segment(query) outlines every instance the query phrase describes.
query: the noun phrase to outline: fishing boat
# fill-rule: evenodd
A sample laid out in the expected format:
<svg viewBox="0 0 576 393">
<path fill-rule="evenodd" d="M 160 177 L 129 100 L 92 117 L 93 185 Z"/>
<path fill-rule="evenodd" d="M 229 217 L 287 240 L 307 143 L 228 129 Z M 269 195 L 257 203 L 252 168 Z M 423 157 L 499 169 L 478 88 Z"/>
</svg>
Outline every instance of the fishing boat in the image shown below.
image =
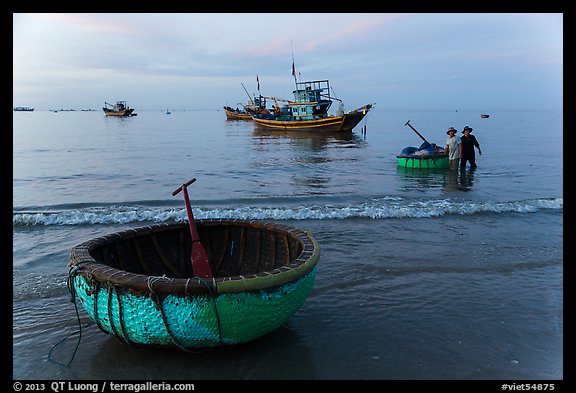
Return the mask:
<svg viewBox="0 0 576 393">
<path fill-rule="evenodd" d="M 252 120 L 252 115 L 248 112 L 245 110 L 241 110 L 237 108 L 235 109 L 228 106 L 224 106 L 223 108 L 227 118 L 227 120 Z"/>
<path fill-rule="evenodd" d="M 252 120 L 252 115 L 257 114 L 268 114 L 270 113 L 266 108 L 267 103 L 265 98 L 261 96 L 254 96 L 254 98 L 249 99 L 246 105 L 241 103 L 237 104 L 243 107 L 243 109 L 237 108 L 235 109 L 228 106 L 224 106 L 223 108 L 227 117 L 227 120 Z"/>
<path fill-rule="evenodd" d="M 483 118 L 489 118 L 489 115 L 487 114 L 481 114 L 480 117 Z"/>
<path fill-rule="evenodd" d="M 256 114 L 252 116 L 255 126 L 270 130 L 293 131 L 338 132 L 347 132 L 352 130 L 366 115 L 373 106 L 369 104 L 346 113 L 342 111 L 335 115 L 329 115 L 328 111 L 334 100 L 342 101 L 330 96 L 330 86 L 328 80 L 316 80 L 318 81 L 295 82 L 296 88 L 293 92 L 295 100 L 285 100 L 272 97 L 264 97 L 276 101 L 273 113 L 267 114 Z M 288 103 L 282 107 L 276 103 L 282 101 Z"/>
<path fill-rule="evenodd" d="M 248 101 L 246 105 L 240 103 L 236 104 L 242 106 L 242 109 L 239 109 L 237 105 L 236 109 L 226 106 L 223 107 L 227 118 L 227 120 L 252 120 L 252 114 L 267 114 L 271 113 L 267 110 L 266 105 L 267 105 L 266 98 L 260 95 L 256 96 L 256 95 L 252 98 L 245 87 L 243 83 L 241 83 L 244 90 L 248 96 Z M 259 90 L 259 81 L 257 77 L 258 87 Z"/>
<path fill-rule="evenodd" d="M 106 102 L 103 110 L 106 116 L 120 116 L 118 117 L 136 116 L 133 113 L 134 109 L 127 106 L 126 101 L 116 101 L 116 104 L 110 104 Z"/>
<path fill-rule="evenodd" d="M 13 108 L 14 111 L 34 111 L 34 108 L 32 107 L 22 106 L 18 106 Z"/>
<path fill-rule="evenodd" d="M 437 169 L 444 169 L 449 168 L 449 159 L 443 147 L 439 147 L 434 143 L 430 143 L 410 124 L 410 120 L 408 120 L 405 125 L 410 127 L 424 142 L 418 148 L 410 146 L 403 149 L 400 154 L 396 156 L 398 165 L 400 167 L 424 169 L 434 168 Z"/>
<path fill-rule="evenodd" d="M 194 221 L 186 192 L 188 222 L 167 223 L 125 230 L 87 241 L 71 249 L 70 254 L 68 286 L 73 299 L 78 299 L 86 311 L 102 331 L 135 346 L 176 348 L 184 351 L 245 343 L 271 332 L 287 321 L 302 305 L 311 292 L 315 280 L 320 252 L 318 243 L 309 232 L 292 227 L 260 221 L 206 219 Z M 206 257 L 205 266 L 198 268 L 203 253 Z M 195 247 L 201 247 L 202 252 L 195 253 Z M 183 191 L 194 180 L 182 186 Z"/>
</svg>

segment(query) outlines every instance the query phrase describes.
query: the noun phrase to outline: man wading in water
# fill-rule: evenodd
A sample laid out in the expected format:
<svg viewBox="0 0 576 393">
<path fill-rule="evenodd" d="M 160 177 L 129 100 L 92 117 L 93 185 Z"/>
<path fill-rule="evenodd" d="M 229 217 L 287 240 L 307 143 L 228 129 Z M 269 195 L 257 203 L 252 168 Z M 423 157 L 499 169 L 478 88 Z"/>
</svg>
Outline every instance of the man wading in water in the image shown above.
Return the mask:
<svg viewBox="0 0 576 393">
<path fill-rule="evenodd" d="M 474 170 L 477 166 L 475 162 L 475 154 L 474 147 L 478 148 L 479 155 L 483 155 L 482 154 L 479 144 L 474 135 L 469 134 L 474 129 L 467 126 L 465 126 L 462 132 L 464 134 L 461 138 L 461 149 L 462 151 L 460 164 L 460 168 L 463 169 L 466 167 L 466 161 L 470 161 L 470 168 Z"/>
<path fill-rule="evenodd" d="M 446 131 L 449 136 L 446 142 L 446 150 L 448 154 L 449 162 L 449 166 L 451 170 L 458 170 L 458 164 L 462 154 L 461 146 L 461 142 L 460 137 L 456 136 L 457 130 L 451 127 Z"/>
</svg>

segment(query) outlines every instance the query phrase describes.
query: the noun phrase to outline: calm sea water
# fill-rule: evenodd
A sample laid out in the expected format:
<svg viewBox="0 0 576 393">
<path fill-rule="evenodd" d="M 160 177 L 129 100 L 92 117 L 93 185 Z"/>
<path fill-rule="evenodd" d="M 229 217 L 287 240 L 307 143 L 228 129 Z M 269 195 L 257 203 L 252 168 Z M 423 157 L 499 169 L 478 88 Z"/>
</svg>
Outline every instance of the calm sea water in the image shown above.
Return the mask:
<svg viewBox="0 0 576 393">
<path fill-rule="evenodd" d="M 255 131 L 251 122 L 226 121 L 223 111 L 141 111 L 131 118 L 107 118 L 100 112 L 22 112 L 13 114 L 13 379 L 260 379 L 557 380 L 563 377 L 563 241 L 562 112 L 492 111 L 489 119 L 480 119 L 480 112 L 450 111 L 389 112 L 376 107 L 351 134 L 342 136 L 278 134 Z M 268 220 L 307 229 L 316 237 L 322 249 L 314 290 L 299 311 L 283 327 L 251 343 L 209 351 L 201 355 L 130 347 L 100 331 L 79 305 L 82 335 L 76 354 L 79 325 L 66 285 L 69 248 L 89 239 L 128 228 L 187 218 L 181 194 L 174 198 L 170 192 L 192 177 L 198 178 L 189 190 L 196 218 L 232 218 Z M 431 142 L 444 145 L 447 127 L 472 126 L 483 151 L 476 170 L 459 173 L 398 169 L 395 156 L 406 146 L 419 146 L 422 140 L 404 124 L 408 121 Z"/>
</svg>

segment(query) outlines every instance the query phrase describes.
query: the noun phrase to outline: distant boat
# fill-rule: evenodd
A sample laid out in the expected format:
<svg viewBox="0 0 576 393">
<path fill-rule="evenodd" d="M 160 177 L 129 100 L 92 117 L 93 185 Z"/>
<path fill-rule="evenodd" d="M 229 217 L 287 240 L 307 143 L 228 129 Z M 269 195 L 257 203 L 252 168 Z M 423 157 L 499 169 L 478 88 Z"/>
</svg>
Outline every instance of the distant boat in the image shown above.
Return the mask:
<svg viewBox="0 0 576 393">
<path fill-rule="evenodd" d="M 116 104 L 110 104 L 105 101 L 105 107 L 102 108 L 106 116 L 117 116 L 121 117 L 132 116 L 136 115 L 131 113 L 135 110 L 126 105 L 126 101 L 117 101 Z"/>
<path fill-rule="evenodd" d="M 167 114 L 171 114 L 171 112 L 168 108 L 165 113 Z"/>
<path fill-rule="evenodd" d="M 273 114 L 262 114 L 252 115 L 256 126 L 270 130 L 293 131 L 338 132 L 350 132 L 361 121 L 372 107 L 372 103 L 352 111 L 335 115 L 328 115 L 328 110 L 333 102 L 332 99 L 340 100 L 330 96 L 329 80 L 317 80 L 319 81 L 296 82 L 296 90 L 293 91 L 294 101 L 285 100 L 269 97 L 264 98 L 287 102 L 281 109 L 277 104 Z"/>
<path fill-rule="evenodd" d="M 483 118 L 489 118 L 489 115 L 487 114 L 481 114 L 480 117 Z"/>
<path fill-rule="evenodd" d="M 14 111 L 34 111 L 34 108 L 30 107 L 22 106 L 18 106 L 13 108 Z"/>
</svg>

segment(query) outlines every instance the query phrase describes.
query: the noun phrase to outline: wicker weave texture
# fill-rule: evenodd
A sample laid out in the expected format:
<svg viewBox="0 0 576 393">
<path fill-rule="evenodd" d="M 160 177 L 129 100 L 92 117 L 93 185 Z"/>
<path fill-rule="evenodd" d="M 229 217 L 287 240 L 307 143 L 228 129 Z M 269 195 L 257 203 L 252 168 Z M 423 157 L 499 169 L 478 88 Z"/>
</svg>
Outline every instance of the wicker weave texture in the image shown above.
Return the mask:
<svg viewBox="0 0 576 393">
<path fill-rule="evenodd" d="M 195 276 L 190 263 L 191 239 L 187 223 L 160 224 L 148 227 L 130 229 L 87 241 L 73 248 L 70 254 L 70 287 L 87 312 L 103 331 L 116 336 L 122 341 L 133 344 L 177 347 L 181 349 L 201 348 L 242 343 L 255 339 L 277 328 L 289 319 L 302 305 L 311 292 L 316 275 L 320 249 L 312 235 L 306 231 L 286 226 L 256 221 L 226 220 L 198 220 L 198 228 L 202 244 L 205 248 L 215 277 L 207 280 Z"/>
<path fill-rule="evenodd" d="M 432 158 L 410 158 L 398 157 L 398 166 L 402 167 L 413 168 L 421 168 L 425 169 L 430 168 L 436 168 L 441 169 L 449 167 L 449 162 L 448 157 Z"/>
<path fill-rule="evenodd" d="M 272 290 L 260 290 L 238 293 L 225 293 L 213 298 L 209 295 L 180 296 L 176 295 L 168 295 L 156 301 L 150 296 L 135 295 L 118 287 L 101 285 L 96 291 L 84 276 L 78 275 L 74 277 L 77 296 L 90 317 L 95 320 L 101 329 L 129 343 L 144 345 L 175 346 L 182 348 L 200 348 L 235 344 L 247 342 L 275 330 L 290 318 L 302 305 L 311 292 L 317 272 L 316 266 L 306 275 L 291 283 L 282 285 Z"/>
</svg>

